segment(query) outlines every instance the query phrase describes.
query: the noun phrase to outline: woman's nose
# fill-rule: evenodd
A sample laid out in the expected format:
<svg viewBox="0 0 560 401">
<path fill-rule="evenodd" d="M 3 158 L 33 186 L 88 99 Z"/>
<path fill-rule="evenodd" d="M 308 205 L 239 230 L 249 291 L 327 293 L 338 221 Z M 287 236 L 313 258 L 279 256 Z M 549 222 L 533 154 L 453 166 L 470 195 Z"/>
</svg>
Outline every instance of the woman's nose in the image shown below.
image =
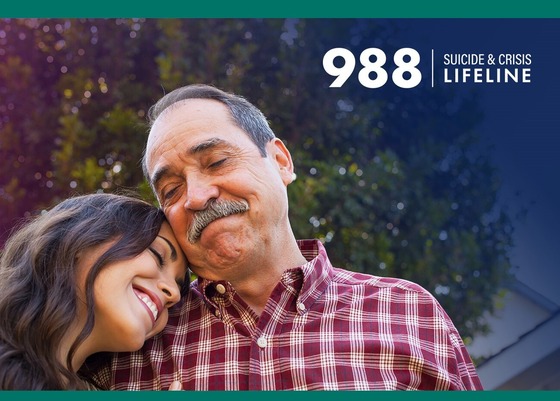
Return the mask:
<svg viewBox="0 0 560 401">
<path fill-rule="evenodd" d="M 158 285 L 158 288 L 163 292 L 165 299 L 165 306 L 169 308 L 175 304 L 180 301 L 180 289 L 178 284 L 173 280 L 161 280 Z"/>
</svg>

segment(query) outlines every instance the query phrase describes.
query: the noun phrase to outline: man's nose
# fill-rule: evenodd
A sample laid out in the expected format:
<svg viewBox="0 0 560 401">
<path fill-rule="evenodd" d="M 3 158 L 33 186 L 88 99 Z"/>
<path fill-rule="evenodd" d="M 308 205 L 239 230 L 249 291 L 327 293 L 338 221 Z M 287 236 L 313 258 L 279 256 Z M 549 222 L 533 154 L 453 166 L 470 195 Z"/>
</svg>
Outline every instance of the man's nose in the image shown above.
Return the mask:
<svg viewBox="0 0 560 401">
<path fill-rule="evenodd" d="M 213 184 L 211 177 L 204 176 L 203 174 L 197 174 L 195 175 L 190 175 L 187 179 L 186 199 L 184 205 L 185 209 L 194 210 L 204 210 L 207 206 L 209 201 L 213 199 L 217 199 L 219 195 L 219 191 L 217 186 Z"/>
</svg>

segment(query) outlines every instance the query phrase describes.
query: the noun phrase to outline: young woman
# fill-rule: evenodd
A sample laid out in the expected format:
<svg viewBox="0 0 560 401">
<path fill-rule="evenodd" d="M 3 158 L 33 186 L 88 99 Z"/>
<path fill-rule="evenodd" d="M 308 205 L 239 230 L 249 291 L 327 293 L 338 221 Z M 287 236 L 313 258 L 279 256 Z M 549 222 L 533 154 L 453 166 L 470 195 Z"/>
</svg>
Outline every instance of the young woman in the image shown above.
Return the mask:
<svg viewBox="0 0 560 401">
<path fill-rule="evenodd" d="M 29 390 L 70 389 L 90 389 L 83 366 L 88 357 L 102 351 L 133 351 L 141 348 L 146 339 L 160 332 L 167 322 L 169 308 L 179 301 L 186 274 L 186 259 L 161 211 L 148 203 L 134 198 L 108 194 L 92 194 L 68 199 L 20 228 L 6 243 L 0 257 L 0 389 Z M 102 353 L 88 359 L 88 364 Z"/>
</svg>

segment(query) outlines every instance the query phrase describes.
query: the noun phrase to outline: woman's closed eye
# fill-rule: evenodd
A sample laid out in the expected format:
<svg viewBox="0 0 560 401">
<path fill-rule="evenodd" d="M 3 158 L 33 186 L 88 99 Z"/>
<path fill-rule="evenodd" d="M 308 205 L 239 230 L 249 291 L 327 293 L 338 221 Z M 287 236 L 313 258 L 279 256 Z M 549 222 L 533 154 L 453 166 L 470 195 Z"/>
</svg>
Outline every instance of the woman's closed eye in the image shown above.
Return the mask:
<svg viewBox="0 0 560 401">
<path fill-rule="evenodd" d="M 157 261 L 160 268 L 164 266 L 164 257 L 157 251 L 154 248 L 150 247 L 149 250 L 155 257 Z"/>
</svg>

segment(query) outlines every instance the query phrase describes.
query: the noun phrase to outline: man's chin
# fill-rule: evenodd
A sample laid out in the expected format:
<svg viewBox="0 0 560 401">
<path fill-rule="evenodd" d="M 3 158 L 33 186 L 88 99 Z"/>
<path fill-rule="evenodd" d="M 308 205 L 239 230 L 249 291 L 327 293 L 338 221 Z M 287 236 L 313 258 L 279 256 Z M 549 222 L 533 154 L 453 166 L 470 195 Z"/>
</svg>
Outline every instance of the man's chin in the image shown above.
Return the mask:
<svg viewBox="0 0 560 401">
<path fill-rule="evenodd" d="M 195 246 L 200 250 L 203 250 L 207 257 L 212 258 L 216 258 L 219 260 L 228 260 L 228 263 L 232 263 L 238 260 L 243 249 L 247 244 L 247 239 L 241 239 L 238 232 L 234 232 L 222 230 L 205 230 L 200 237 Z"/>
</svg>

